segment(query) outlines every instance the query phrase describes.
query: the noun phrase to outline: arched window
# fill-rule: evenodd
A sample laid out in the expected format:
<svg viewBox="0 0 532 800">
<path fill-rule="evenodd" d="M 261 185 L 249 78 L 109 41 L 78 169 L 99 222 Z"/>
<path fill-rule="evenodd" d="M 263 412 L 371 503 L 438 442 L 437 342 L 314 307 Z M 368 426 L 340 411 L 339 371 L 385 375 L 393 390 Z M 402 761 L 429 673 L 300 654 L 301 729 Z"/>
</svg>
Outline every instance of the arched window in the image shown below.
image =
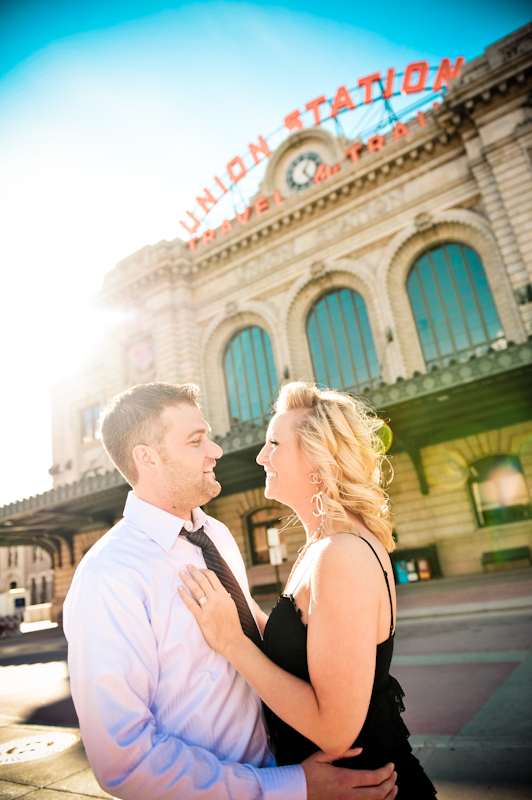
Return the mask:
<svg viewBox="0 0 532 800">
<path fill-rule="evenodd" d="M 249 516 L 247 520 L 252 564 L 257 565 L 266 563 L 270 563 L 269 547 L 267 529 L 273 527 L 280 529 L 282 521 L 279 517 L 276 510 L 271 508 L 258 510 Z M 284 540 L 284 533 L 280 531 L 280 543 L 283 560 L 287 558 L 286 544 Z"/>
<path fill-rule="evenodd" d="M 227 347 L 224 360 L 230 411 L 232 421 L 243 421 L 250 420 L 259 422 L 271 411 L 271 405 L 277 394 L 278 385 L 270 337 L 264 330 L 258 327 L 248 327 L 240 331 L 232 338 Z"/>
<path fill-rule="evenodd" d="M 520 459 L 514 455 L 497 455 L 482 458 L 469 465 L 470 476 L 469 484 L 479 525 L 483 527 L 528 519 L 532 518 L 532 507 L 530 495 L 521 464 Z"/>
<path fill-rule="evenodd" d="M 434 364 L 445 366 L 452 360 L 463 360 L 474 354 L 481 355 L 489 345 L 505 344 L 504 334 L 480 258 L 474 250 L 460 243 L 447 243 L 438 245 L 423 253 L 414 264 L 408 278 L 407 287 L 426 364 L 428 368 Z"/>
<path fill-rule="evenodd" d="M 379 376 L 379 365 L 364 298 L 354 291 L 346 288 L 340 288 L 322 295 L 312 308 L 307 321 L 307 332 L 316 382 L 332 388 L 343 389 L 359 386 L 371 381 Z"/>
</svg>

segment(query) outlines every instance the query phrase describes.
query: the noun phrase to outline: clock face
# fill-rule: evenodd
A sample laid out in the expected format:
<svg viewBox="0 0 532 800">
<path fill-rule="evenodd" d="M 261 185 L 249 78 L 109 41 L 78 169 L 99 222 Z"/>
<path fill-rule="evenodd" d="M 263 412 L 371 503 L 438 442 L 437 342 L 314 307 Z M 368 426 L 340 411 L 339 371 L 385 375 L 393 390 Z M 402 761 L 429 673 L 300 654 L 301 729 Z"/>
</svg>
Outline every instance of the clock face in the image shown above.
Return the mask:
<svg viewBox="0 0 532 800">
<path fill-rule="evenodd" d="M 322 162 L 321 156 L 313 152 L 309 152 L 300 155 L 292 161 L 287 171 L 286 178 L 287 183 L 290 189 L 297 191 L 305 189 L 312 184 L 314 176 L 318 167 Z"/>
</svg>

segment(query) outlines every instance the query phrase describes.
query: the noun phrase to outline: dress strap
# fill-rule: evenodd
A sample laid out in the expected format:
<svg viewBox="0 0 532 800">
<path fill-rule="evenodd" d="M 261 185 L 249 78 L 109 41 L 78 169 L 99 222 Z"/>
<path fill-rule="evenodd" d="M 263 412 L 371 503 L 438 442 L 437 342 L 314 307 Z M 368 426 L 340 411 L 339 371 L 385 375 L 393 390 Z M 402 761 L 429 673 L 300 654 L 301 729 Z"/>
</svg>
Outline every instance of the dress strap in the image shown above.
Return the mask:
<svg viewBox="0 0 532 800">
<path fill-rule="evenodd" d="M 297 589 L 306 575 L 313 563 L 314 559 L 315 558 L 311 558 L 308 562 L 304 570 L 303 570 L 297 583 L 290 594 L 291 595 L 287 595 L 287 593 L 283 593 L 287 596 L 293 597 L 294 594 Z"/>
<path fill-rule="evenodd" d="M 388 574 L 384 568 L 377 553 L 371 544 L 364 537 L 360 536 L 358 537 L 366 542 L 373 552 L 379 563 L 383 572 L 385 579 L 387 587 L 390 603 L 391 611 L 390 636 L 392 636 L 394 629 L 393 606 L 390 587 L 388 580 Z"/>
</svg>

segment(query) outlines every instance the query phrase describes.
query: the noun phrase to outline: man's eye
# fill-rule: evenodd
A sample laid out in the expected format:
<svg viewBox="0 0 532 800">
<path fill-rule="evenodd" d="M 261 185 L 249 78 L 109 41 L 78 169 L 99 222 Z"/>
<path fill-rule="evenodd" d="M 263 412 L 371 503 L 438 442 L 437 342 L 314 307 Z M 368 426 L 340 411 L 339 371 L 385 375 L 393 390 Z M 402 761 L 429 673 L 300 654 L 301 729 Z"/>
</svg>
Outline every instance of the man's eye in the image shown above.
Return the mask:
<svg viewBox="0 0 532 800">
<path fill-rule="evenodd" d="M 278 445 L 278 442 L 272 439 L 270 439 L 270 444 L 275 446 Z"/>
</svg>

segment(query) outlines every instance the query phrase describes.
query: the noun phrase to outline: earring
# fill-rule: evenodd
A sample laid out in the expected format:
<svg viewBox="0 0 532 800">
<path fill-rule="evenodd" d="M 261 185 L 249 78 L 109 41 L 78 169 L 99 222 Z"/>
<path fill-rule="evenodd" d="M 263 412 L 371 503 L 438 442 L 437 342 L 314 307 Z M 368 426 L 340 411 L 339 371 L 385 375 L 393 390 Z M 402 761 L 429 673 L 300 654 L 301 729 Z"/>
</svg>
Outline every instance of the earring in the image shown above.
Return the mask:
<svg viewBox="0 0 532 800">
<path fill-rule="evenodd" d="M 325 512 L 324 510 L 323 497 L 323 491 L 318 491 L 313 495 L 311 499 L 311 503 L 315 502 L 317 511 L 311 511 L 315 517 L 323 517 Z M 309 479 L 312 485 L 317 486 L 322 483 L 322 479 L 315 473 L 311 473 L 309 476 Z"/>
</svg>

